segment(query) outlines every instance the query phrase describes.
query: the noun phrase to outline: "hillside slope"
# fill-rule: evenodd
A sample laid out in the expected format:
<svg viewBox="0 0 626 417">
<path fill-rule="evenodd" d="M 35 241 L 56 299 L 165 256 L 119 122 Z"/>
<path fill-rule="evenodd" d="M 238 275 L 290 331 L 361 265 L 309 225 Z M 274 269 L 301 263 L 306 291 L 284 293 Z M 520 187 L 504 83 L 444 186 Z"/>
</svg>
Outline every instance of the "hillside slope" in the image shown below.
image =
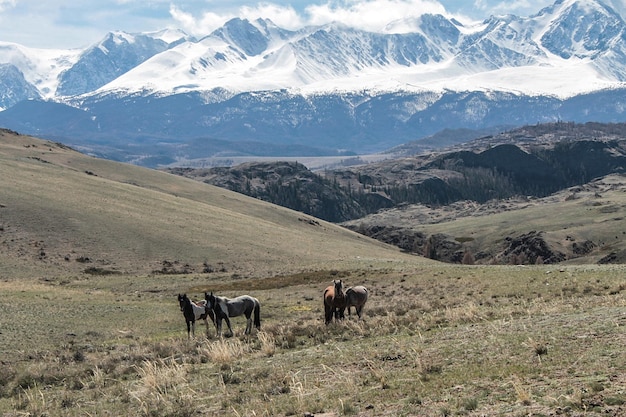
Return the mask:
<svg viewBox="0 0 626 417">
<path fill-rule="evenodd" d="M 296 162 L 254 162 L 227 168 L 193 169 L 176 168 L 168 171 L 183 176 L 226 188 L 336 222 L 363 234 L 412 252 L 448 262 L 461 263 L 466 249 L 473 252 L 480 263 L 555 263 L 567 260 L 580 263 L 620 263 L 626 261 L 626 248 L 619 237 L 625 229 L 622 220 L 626 214 L 622 196 L 626 188 L 623 177 L 626 167 L 626 125 L 593 123 L 581 124 L 559 122 L 529 126 L 455 145 L 444 151 L 416 155 L 314 173 Z M 508 220 L 502 221 L 493 216 L 504 211 L 509 212 Z M 406 147 L 415 149 L 415 143 Z"/>
<path fill-rule="evenodd" d="M 0 277 L 89 273 L 96 274 L 120 273 L 137 274 L 159 272 L 170 273 L 220 270 L 242 275 L 273 274 L 310 268 L 340 268 L 341 264 L 372 258 L 411 259 L 394 248 L 309 216 L 206 184 L 161 172 L 89 157 L 59 144 L 17 134 L 5 130 L 0 133 Z"/>
<path fill-rule="evenodd" d="M 582 186 L 574 186 L 543 198 L 520 197 L 503 200 L 494 200 L 481 204 L 469 201 L 463 201 L 437 208 L 417 204 L 399 207 L 345 223 L 344 226 L 411 251 L 444 261 L 461 263 L 466 250 L 472 253 L 477 263 L 488 264 L 524 264 L 568 262 L 578 264 L 626 263 L 626 244 L 624 240 L 626 233 L 626 178 L 618 173 L 594 180 Z"/>
</svg>

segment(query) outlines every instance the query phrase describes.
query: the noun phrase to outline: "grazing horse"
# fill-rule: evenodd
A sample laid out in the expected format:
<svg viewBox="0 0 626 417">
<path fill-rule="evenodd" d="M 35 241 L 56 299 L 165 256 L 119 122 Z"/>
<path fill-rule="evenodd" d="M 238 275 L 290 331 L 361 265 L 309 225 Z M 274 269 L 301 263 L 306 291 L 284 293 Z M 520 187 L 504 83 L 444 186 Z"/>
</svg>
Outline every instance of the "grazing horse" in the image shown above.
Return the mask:
<svg viewBox="0 0 626 417">
<path fill-rule="evenodd" d="M 188 336 L 190 339 L 190 332 L 195 338 L 195 320 L 204 320 L 206 328 L 206 332 L 208 336 L 209 327 L 207 317 L 211 318 L 213 322 L 215 321 L 213 311 L 206 307 L 204 300 L 201 305 L 193 302 L 188 298 L 186 294 L 178 294 L 178 299 L 180 307 L 186 321 Z"/>
<path fill-rule="evenodd" d="M 362 311 L 364 306 L 368 299 L 368 289 L 361 285 L 357 286 L 348 288 L 345 293 L 346 297 L 346 306 L 348 310 L 348 315 L 352 314 L 351 313 L 351 307 L 354 306 L 359 319 L 361 319 L 362 315 Z"/>
<path fill-rule="evenodd" d="M 336 321 L 344 318 L 345 303 L 346 299 L 343 289 L 343 284 L 342 280 L 333 280 L 333 285 L 328 286 L 323 292 L 325 315 L 325 324 L 329 324 L 334 317 Z"/>
<path fill-rule="evenodd" d="M 205 299 L 207 303 L 207 308 L 212 309 L 215 315 L 215 324 L 218 337 L 222 336 L 222 318 L 226 321 L 231 337 L 233 333 L 229 317 L 245 315 L 247 320 L 247 326 L 244 334 L 250 334 L 252 326 L 252 315 L 254 312 L 254 324 L 257 329 L 260 329 L 260 304 L 257 299 L 248 295 L 244 295 L 231 299 L 225 297 L 217 296 L 205 292 Z"/>
</svg>

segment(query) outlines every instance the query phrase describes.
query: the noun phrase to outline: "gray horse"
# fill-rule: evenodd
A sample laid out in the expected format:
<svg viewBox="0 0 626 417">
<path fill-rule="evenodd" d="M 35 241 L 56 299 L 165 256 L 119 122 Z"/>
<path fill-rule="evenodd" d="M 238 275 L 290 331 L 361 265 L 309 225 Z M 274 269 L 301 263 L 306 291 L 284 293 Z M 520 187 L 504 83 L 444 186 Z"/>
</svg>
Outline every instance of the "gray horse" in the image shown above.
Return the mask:
<svg viewBox="0 0 626 417">
<path fill-rule="evenodd" d="M 247 320 L 247 326 L 244 334 L 250 334 L 253 321 L 252 317 L 254 312 L 254 326 L 259 330 L 261 325 L 260 320 L 260 304 L 257 299 L 248 295 L 243 295 L 232 299 L 224 297 L 216 296 L 211 293 L 205 293 L 205 299 L 207 304 L 207 308 L 212 309 L 215 315 L 215 321 L 217 336 L 222 337 L 222 318 L 226 321 L 231 337 L 233 333 L 229 318 L 245 315 Z"/>
<path fill-rule="evenodd" d="M 368 299 L 368 289 L 360 284 L 359 286 L 349 287 L 345 292 L 346 302 L 346 306 L 348 310 L 348 315 L 352 314 L 351 313 L 351 307 L 355 307 L 356 312 L 360 320 L 362 317 L 362 311 L 364 306 Z"/>
</svg>

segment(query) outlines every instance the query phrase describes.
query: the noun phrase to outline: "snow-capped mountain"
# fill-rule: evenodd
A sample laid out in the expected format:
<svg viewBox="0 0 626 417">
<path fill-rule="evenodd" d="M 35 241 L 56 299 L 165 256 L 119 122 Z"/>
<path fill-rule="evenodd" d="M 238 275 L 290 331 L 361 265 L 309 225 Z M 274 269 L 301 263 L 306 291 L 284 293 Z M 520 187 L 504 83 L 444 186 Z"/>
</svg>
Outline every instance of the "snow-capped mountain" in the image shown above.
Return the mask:
<svg viewBox="0 0 626 417">
<path fill-rule="evenodd" d="M 27 48 L 14 43 L 0 42 L 0 63 L 4 68 L 2 79 L 3 88 L 0 92 L 0 109 L 6 108 L 22 100 L 43 97 L 55 97 L 59 79 L 59 75 L 77 62 L 80 54 L 79 50 L 50 50 Z M 6 86 L 14 86 L 9 90 Z M 19 88 L 20 84 L 24 87 Z"/>
<path fill-rule="evenodd" d="M 560 0 L 530 16 L 493 16 L 481 22 L 463 23 L 447 16 L 423 14 L 388 23 L 378 33 L 335 24 L 286 31 L 265 18 L 252 21 L 236 18 L 198 40 L 178 31 L 136 34 L 111 32 L 102 41 L 82 51 L 40 51 L 0 42 L 0 109 L 0 124 L 19 131 L 59 138 L 92 149 L 95 140 L 104 148 L 112 146 L 113 138 L 128 143 L 139 140 L 143 143 L 179 143 L 199 137 L 280 144 L 306 144 L 324 152 L 346 148 L 355 152 L 380 150 L 449 127 L 478 127 L 532 123 L 557 119 L 619 121 L 625 118 L 622 89 L 626 89 L 626 24 L 621 15 L 600 0 Z M 57 115 L 61 106 L 72 107 L 54 117 L 45 117 L 46 109 Z M 610 102 L 602 104 L 602 97 L 610 96 Z"/>
<path fill-rule="evenodd" d="M 159 32 L 140 34 L 130 34 L 122 32 L 110 32 L 99 43 L 84 50 L 45 50 L 24 47 L 13 43 L 0 42 L 0 66 L 14 68 L 13 74 L 4 73 L 2 79 L 4 85 L 19 85 L 22 80 L 28 84 L 23 87 L 24 92 L 0 90 L 0 108 L 7 108 L 25 98 L 34 98 L 55 99 L 92 92 L 112 81 L 155 55 L 186 41 L 194 40 L 179 30 L 164 30 Z"/>
<path fill-rule="evenodd" d="M 182 32 L 163 31 L 149 34 L 130 34 L 122 32 L 109 33 L 102 41 L 81 53 L 77 62 L 59 74 L 56 95 L 61 96 L 68 96 L 84 94 L 95 90 L 118 78 L 132 69 L 142 64 L 152 57 L 186 41 L 188 37 Z"/>
<path fill-rule="evenodd" d="M 182 43 L 164 53 L 147 60 L 103 87 L 99 92 L 122 90 L 130 92 L 147 91 L 165 94 L 220 88 L 237 92 L 282 89 L 295 89 L 306 93 L 365 88 L 392 91 L 403 89 L 412 91 L 449 89 L 460 90 L 496 89 L 510 91 L 551 93 L 561 96 L 569 96 L 626 81 L 625 48 L 626 26 L 621 16 L 598 0 L 560 0 L 531 17 L 493 16 L 480 24 L 466 25 L 440 15 L 422 15 L 403 22 L 392 22 L 380 34 L 332 24 L 293 32 L 282 30 L 266 20 L 249 21 L 234 19 L 199 41 Z M 517 79 L 538 68 L 540 75 L 538 82 L 546 81 L 538 87 L 532 82 L 519 83 Z M 580 83 L 581 70 L 587 77 L 587 83 Z"/>
</svg>

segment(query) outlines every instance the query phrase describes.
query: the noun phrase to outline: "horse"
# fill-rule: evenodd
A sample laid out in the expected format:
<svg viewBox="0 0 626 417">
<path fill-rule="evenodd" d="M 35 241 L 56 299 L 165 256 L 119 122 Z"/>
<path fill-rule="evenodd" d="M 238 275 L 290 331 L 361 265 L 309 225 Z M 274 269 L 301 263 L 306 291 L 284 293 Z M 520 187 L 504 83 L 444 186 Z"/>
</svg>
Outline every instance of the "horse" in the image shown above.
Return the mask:
<svg viewBox="0 0 626 417">
<path fill-rule="evenodd" d="M 207 303 L 207 308 L 211 309 L 215 315 L 215 322 L 217 335 L 221 338 L 222 332 L 222 318 L 226 321 L 231 336 L 234 335 L 229 318 L 245 315 L 247 320 L 246 330 L 244 334 L 250 334 L 252 326 L 252 315 L 254 312 L 254 325 L 260 331 L 260 302 L 255 298 L 248 295 L 242 295 L 232 299 L 211 294 L 205 292 L 205 299 Z"/>
<path fill-rule="evenodd" d="M 343 284 L 342 280 L 333 280 L 333 283 L 325 289 L 323 295 L 325 314 L 325 324 L 329 324 L 332 320 L 334 315 L 335 320 L 337 321 L 344 318 L 344 314 L 346 298 L 343 289 Z"/>
<path fill-rule="evenodd" d="M 351 315 L 351 307 L 355 307 L 356 314 L 360 320 L 362 316 L 362 311 L 364 306 L 368 299 L 368 289 L 361 285 L 358 286 L 348 288 L 345 293 L 346 297 L 346 306 L 348 310 L 348 315 Z"/>
<path fill-rule="evenodd" d="M 178 294 L 178 299 L 181 310 L 186 321 L 188 337 L 189 340 L 190 336 L 190 331 L 194 338 L 195 336 L 195 320 L 204 320 L 207 334 L 208 336 L 209 327 L 207 317 L 210 317 L 213 322 L 215 322 L 213 311 L 206 306 L 206 301 L 202 299 L 202 304 L 200 305 L 191 301 L 186 294 Z"/>
</svg>

